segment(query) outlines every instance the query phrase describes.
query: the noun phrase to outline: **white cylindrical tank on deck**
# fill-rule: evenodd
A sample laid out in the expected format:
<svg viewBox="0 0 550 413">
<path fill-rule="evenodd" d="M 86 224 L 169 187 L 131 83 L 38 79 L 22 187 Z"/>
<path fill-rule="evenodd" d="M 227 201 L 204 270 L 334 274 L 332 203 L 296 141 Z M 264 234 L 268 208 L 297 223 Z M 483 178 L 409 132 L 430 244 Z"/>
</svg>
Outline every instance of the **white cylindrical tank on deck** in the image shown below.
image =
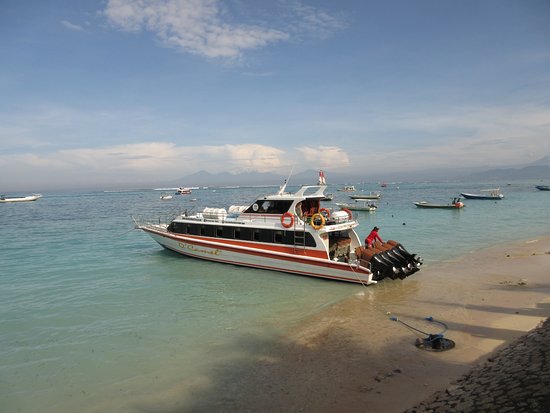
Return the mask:
<svg viewBox="0 0 550 413">
<path fill-rule="evenodd" d="M 231 214 L 239 214 L 245 211 L 248 207 L 248 206 L 231 205 L 228 210 L 228 213 Z"/>
<path fill-rule="evenodd" d="M 349 221 L 349 217 L 350 219 L 348 212 L 344 211 L 333 211 L 330 218 L 336 222 L 334 223 L 341 223 Z"/>
<path fill-rule="evenodd" d="M 223 208 L 211 208 L 205 207 L 202 213 L 204 219 L 211 219 L 222 220 L 226 218 L 227 216 L 227 211 Z"/>
</svg>

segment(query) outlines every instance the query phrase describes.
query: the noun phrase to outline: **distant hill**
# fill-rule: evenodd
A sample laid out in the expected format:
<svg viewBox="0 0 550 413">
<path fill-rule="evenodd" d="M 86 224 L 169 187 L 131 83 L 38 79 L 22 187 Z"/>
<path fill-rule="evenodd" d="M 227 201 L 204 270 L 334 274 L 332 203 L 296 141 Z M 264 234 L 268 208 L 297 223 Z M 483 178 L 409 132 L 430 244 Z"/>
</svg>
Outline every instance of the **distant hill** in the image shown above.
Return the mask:
<svg viewBox="0 0 550 413">
<path fill-rule="evenodd" d="M 461 167 L 429 169 L 403 172 L 382 171 L 378 170 L 367 173 L 359 171 L 355 173 L 339 173 L 325 170 L 327 184 L 346 184 L 373 183 L 384 181 L 388 182 L 451 181 L 508 181 L 530 179 L 550 179 L 550 156 L 546 156 L 531 163 L 504 168 L 497 168 L 489 170 L 479 167 L 466 169 Z M 174 186 L 246 186 L 279 185 L 289 176 L 277 174 L 252 172 L 235 174 L 229 173 L 221 173 L 213 174 L 203 170 L 180 178 L 176 182 Z M 317 184 L 318 170 L 309 169 L 305 171 L 293 173 L 290 178 L 289 185 Z"/>
<path fill-rule="evenodd" d="M 546 156 L 527 165 L 519 167 L 494 169 L 468 175 L 463 178 L 465 180 L 512 180 L 535 179 L 550 179 L 550 156 Z"/>
</svg>

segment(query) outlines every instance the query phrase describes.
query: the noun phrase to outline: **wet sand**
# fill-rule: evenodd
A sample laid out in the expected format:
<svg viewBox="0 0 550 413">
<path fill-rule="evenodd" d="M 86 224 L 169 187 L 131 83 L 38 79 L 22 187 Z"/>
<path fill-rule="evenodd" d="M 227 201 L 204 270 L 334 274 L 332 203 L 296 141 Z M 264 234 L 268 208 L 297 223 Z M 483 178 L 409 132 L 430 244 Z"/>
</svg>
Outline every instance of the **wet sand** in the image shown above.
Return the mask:
<svg viewBox="0 0 550 413">
<path fill-rule="evenodd" d="M 140 406 L 140 411 L 175 412 L 225 412 L 229 411 L 250 412 L 282 411 L 287 412 L 403 412 L 428 398 L 435 392 L 444 389 L 474 367 L 486 361 L 491 354 L 524 335 L 550 316 L 550 236 L 474 251 L 462 257 L 426 267 L 405 281 L 382 282 L 375 286 L 361 288 L 357 294 L 327 309 L 297 326 L 278 342 L 254 342 L 254 338 L 241 344 L 248 352 L 231 366 L 223 366 L 210 377 L 197 378 L 197 382 L 183 384 L 173 392 L 179 395 L 179 402 L 166 403 L 166 399 Z M 441 352 L 426 351 L 415 347 L 416 339 L 426 336 L 408 328 L 403 322 L 426 333 L 439 333 L 444 329 L 439 323 L 427 321 L 425 317 L 432 317 L 448 326 L 443 335 L 457 344 L 453 349 Z"/>
</svg>

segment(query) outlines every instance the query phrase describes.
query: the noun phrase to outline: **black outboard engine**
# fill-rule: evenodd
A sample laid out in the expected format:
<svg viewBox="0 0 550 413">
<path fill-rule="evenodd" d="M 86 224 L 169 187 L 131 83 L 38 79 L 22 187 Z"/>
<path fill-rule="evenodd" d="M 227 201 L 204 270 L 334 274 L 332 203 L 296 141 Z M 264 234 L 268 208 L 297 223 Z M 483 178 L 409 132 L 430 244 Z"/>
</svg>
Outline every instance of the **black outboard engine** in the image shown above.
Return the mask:
<svg viewBox="0 0 550 413">
<path fill-rule="evenodd" d="M 415 254 L 411 254 L 399 243 L 391 240 L 386 243 L 378 243 L 369 248 L 361 247 L 357 249 L 356 253 L 363 266 L 369 266 L 373 275 L 373 280 L 378 281 L 387 277 L 394 279 L 398 278 L 403 279 L 418 271 L 420 266 L 423 262 L 421 257 Z"/>
</svg>

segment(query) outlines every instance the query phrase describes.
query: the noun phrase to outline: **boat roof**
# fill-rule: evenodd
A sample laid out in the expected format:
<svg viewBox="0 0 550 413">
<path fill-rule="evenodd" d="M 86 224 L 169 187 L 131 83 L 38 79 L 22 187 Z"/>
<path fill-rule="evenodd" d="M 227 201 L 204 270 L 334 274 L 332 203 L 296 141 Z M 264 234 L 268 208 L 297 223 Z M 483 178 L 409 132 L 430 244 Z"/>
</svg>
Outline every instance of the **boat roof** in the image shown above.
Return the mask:
<svg viewBox="0 0 550 413">
<path fill-rule="evenodd" d="M 260 199 L 268 200 L 281 200 L 285 199 L 288 200 L 321 199 L 325 197 L 324 192 L 328 185 L 304 185 L 295 192 L 293 193 L 288 192 L 284 192 L 284 186 L 275 194 L 265 196 Z"/>
</svg>

